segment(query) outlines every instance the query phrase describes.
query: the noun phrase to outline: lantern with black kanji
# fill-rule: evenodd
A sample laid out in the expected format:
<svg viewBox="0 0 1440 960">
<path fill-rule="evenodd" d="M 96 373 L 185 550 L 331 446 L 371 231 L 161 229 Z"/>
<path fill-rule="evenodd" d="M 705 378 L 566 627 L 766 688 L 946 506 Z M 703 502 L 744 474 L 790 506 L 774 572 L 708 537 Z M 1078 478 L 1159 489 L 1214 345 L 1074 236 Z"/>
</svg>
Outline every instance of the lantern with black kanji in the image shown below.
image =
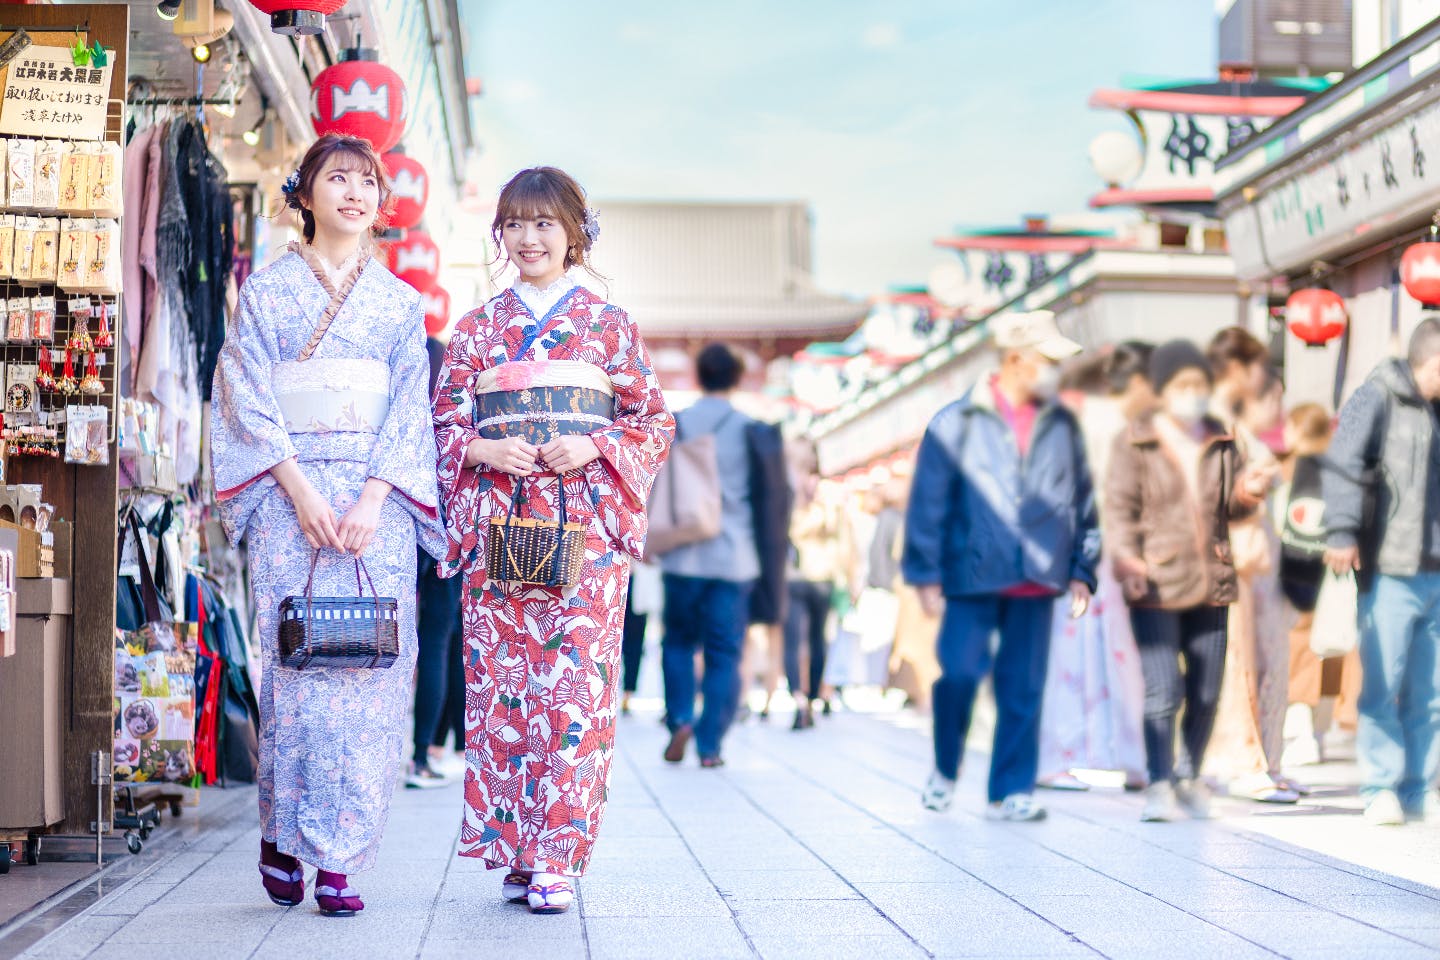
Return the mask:
<svg viewBox="0 0 1440 960">
<path fill-rule="evenodd" d="M 1347 321 L 1345 300 L 1332 290 L 1317 288 L 1308 288 L 1295 291 L 1286 301 L 1285 314 L 1289 330 L 1309 347 L 1320 347 L 1344 333 Z"/>
<path fill-rule="evenodd" d="M 422 294 L 422 307 L 424 312 L 426 336 L 435 337 L 445 330 L 449 323 L 451 307 L 451 298 L 447 291 L 437 285 Z"/>
<path fill-rule="evenodd" d="M 390 150 L 401 139 L 407 117 L 407 95 L 403 81 L 396 72 L 378 62 L 378 51 L 355 48 L 344 52 L 341 61 L 323 70 L 311 86 L 311 119 L 316 133 L 321 136 L 332 133 L 355 136 L 368 140 L 381 153 Z"/>
<path fill-rule="evenodd" d="M 421 221 L 428 200 L 429 186 L 428 174 L 423 165 L 399 150 L 384 154 L 382 159 L 392 183 L 391 211 L 387 223 L 392 228 L 408 230 L 417 226 Z"/>
<path fill-rule="evenodd" d="M 1415 244 L 1406 249 L 1400 262 L 1400 274 L 1403 285 L 1409 294 L 1428 308 L 1440 308 L 1440 242 L 1429 241 Z"/>
<path fill-rule="evenodd" d="M 327 17 L 334 14 L 345 5 L 346 0 L 251 0 L 252 5 L 262 12 L 270 15 L 272 33 L 290 36 L 311 36 L 323 33 Z"/>
<path fill-rule="evenodd" d="M 428 234 L 422 231 L 410 231 L 404 239 L 387 245 L 388 264 L 392 273 L 422 293 L 431 290 L 437 282 L 439 267 L 439 250 Z"/>
</svg>

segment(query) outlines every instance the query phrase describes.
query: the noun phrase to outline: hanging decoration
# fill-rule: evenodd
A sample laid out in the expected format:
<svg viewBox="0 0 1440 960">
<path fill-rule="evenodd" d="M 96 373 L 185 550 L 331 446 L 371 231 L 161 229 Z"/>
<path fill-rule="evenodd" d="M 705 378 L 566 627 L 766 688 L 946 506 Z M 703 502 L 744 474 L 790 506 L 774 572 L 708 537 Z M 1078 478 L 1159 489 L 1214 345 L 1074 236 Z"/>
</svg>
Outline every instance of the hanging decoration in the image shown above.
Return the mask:
<svg viewBox="0 0 1440 960">
<path fill-rule="evenodd" d="M 1347 322 L 1346 304 L 1343 298 L 1333 291 L 1321 288 L 1306 288 L 1293 292 L 1286 301 L 1285 314 L 1289 330 L 1309 347 L 1320 347 L 1344 333 Z"/>
<path fill-rule="evenodd" d="M 387 245 L 388 265 L 392 273 L 422 293 L 432 290 L 438 280 L 439 264 L 439 249 L 425 231 L 412 231 L 402 240 Z"/>
<path fill-rule="evenodd" d="M 270 15 L 272 32 L 293 37 L 319 35 L 325 30 L 327 17 L 339 11 L 345 4 L 347 0 L 251 0 L 252 6 L 264 13 Z"/>
<path fill-rule="evenodd" d="M 341 61 L 325 69 L 316 78 L 311 89 L 311 119 L 316 133 L 322 136 L 332 133 L 356 136 L 367 140 L 381 153 L 388 151 L 398 143 L 404 131 L 407 115 L 407 95 L 403 81 L 395 71 L 377 62 L 379 52 L 366 48 L 354 48 L 343 52 Z"/>
<path fill-rule="evenodd" d="M 391 211 L 387 221 L 389 227 L 406 230 L 412 229 L 420 224 L 428 201 L 429 189 L 428 173 L 420 162 L 406 155 L 398 148 L 381 157 L 392 182 Z"/>
<path fill-rule="evenodd" d="M 1409 294 L 1428 308 L 1440 308 L 1440 242 L 1436 242 L 1432 233 L 1432 239 L 1412 245 L 1405 250 L 1400 263 L 1400 274 L 1403 285 Z"/>
<path fill-rule="evenodd" d="M 425 330 L 428 337 L 437 337 L 445 330 L 449 323 L 451 310 L 451 298 L 447 291 L 437 285 L 422 293 L 422 306 L 425 317 Z"/>
</svg>

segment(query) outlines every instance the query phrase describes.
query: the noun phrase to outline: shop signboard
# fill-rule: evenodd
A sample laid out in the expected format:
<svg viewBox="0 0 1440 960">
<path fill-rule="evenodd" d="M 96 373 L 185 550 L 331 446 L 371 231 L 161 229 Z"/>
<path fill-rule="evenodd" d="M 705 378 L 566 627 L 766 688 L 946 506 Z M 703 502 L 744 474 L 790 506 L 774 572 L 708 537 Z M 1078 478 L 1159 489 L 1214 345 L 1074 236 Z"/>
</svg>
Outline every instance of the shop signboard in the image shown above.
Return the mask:
<svg viewBox="0 0 1440 960">
<path fill-rule="evenodd" d="M 1153 194 L 1158 197 L 1198 190 L 1213 190 L 1215 185 L 1215 162 L 1239 142 L 1267 128 L 1275 119 L 1268 116 L 1197 114 L 1149 110 L 1134 110 L 1130 116 L 1138 128 L 1144 149 L 1144 162 L 1138 178 L 1126 187 L 1127 193 Z"/>
<path fill-rule="evenodd" d="M 9 64 L 0 109 L 0 133 L 51 139 L 98 140 L 104 138 L 112 67 L 109 60 L 102 66 L 95 66 L 88 58 L 85 66 L 77 66 L 75 53 L 70 48 L 35 45 L 27 48 Z"/>
<path fill-rule="evenodd" d="M 1235 246 L 1236 264 L 1242 276 L 1258 276 L 1274 271 L 1284 272 L 1314 260 L 1336 244 L 1350 240 L 1386 221 L 1435 207 L 1440 198 L 1440 103 L 1433 103 L 1417 111 L 1410 112 L 1331 157 L 1321 159 L 1266 189 L 1251 206 L 1239 206 L 1226 217 L 1227 232 L 1243 240 Z"/>
</svg>

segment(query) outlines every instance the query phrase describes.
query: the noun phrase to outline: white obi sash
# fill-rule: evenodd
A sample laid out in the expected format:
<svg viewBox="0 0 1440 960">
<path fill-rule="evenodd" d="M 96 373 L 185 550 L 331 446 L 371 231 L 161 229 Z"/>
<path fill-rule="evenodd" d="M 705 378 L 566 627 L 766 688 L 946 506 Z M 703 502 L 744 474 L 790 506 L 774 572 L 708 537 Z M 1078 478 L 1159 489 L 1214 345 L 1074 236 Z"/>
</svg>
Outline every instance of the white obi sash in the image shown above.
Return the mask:
<svg viewBox="0 0 1440 960">
<path fill-rule="evenodd" d="M 357 433 L 378 434 L 389 414 L 390 370 L 388 364 L 379 360 L 311 358 L 307 360 L 282 362 L 273 367 L 271 381 L 272 391 L 289 434 Z"/>
</svg>

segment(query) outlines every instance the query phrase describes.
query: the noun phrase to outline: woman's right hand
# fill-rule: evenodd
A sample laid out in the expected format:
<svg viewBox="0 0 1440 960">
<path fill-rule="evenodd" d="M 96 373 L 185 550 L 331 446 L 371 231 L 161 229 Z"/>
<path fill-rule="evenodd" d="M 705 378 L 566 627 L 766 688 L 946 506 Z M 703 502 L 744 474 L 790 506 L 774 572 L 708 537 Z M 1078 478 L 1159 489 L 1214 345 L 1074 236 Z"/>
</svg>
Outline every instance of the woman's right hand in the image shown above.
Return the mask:
<svg viewBox="0 0 1440 960">
<path fill-rule="evenodd" d="M 332 506 L 306 479 L 290 495 L 301 528 L 307 541 L 313 549 L 318 550 L 326 546 L 343 552 L 345 549 L 338 532 L 338 523 Z"/>
<path fill-rule="evenodd" d="M 481 464 L 509 475 L 522 477 L 532 475 L 535 471 L 539 448 L 518 437 L 507 437 L 497 440 L 478 438 L 471 440 L 467 448 L 465 466 L 473 468 Z"/>
<path fill-rule="evenodd" d="M 1113 568 L 1116 579 L 1121 585 L 1127 594 L 1143 594 L 1147 588 L 1149 577 L 1148 565 L 1142 558 L 1129 556 L 1116 556 L 1113 562 Z"/>
</svg>

